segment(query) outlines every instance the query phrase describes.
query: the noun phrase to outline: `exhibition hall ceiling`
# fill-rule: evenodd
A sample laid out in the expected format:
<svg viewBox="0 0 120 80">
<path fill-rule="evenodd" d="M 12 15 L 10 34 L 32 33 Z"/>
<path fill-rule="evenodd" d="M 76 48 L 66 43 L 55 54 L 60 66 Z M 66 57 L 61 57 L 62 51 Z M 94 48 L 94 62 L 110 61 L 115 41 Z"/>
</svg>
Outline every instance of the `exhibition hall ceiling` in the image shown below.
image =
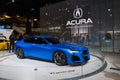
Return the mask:
<svg viewBox="0 0 120 80">
<path fill-rule="evenodd" d="M 27 15 L 30 13 L 34 16 L 37 17 L 39 16 L 39 11 L 41 7 L 43 7 L 58 3 L 63 2 L 74 2 L 72 3 L 76 2 L 79 3 L 84 6 L 88 6 L 89 4 L 89 6 L 94 5 L 101 4 L 99 3 L 104 3 L 109 1 L 113 1 L 111 0 L 0 0 L 0 14 L 7 13 L 9 13 L 10 17 L 11 16 L 18 14 L 26 16 Z M 65 6 L 67 5 L 63 5 L 63 7 Z"/>
<path fill-rule="evenodd" d="M 31 10 L 33 14 L 34 13 L 37 13 L 33 15 L 39 15 L 39 11 L 40 7 L 42 7 L 53 4 L 63 1 L 65 0 L 0 0 L 0 14 L 7 13 L 10 15 L 14 15 L 19 14 L 24 15 L 28 15 L 28 13 L 32 13 L 30 12 Z"/>
<path fill-rule="evenodd" d="M 0 5 L 4 5 L 4 6 L 8 5 L 12 5 L 13 2 L 15 6 L 16 5 L 20 7 L 28 8 L 35 7 L 41 7 L 46 5 L 47 4 L 51 4 L 63 1 L 65 0 L 0 0 Z"/>
</svg>

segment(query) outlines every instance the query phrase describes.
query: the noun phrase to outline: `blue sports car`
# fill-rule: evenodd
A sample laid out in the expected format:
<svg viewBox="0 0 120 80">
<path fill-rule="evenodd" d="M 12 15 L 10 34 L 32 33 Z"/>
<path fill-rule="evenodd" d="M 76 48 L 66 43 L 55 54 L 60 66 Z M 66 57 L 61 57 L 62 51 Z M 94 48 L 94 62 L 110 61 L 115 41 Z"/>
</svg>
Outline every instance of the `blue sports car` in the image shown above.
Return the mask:
<svg viewBox="0 0 120 80">
<path fill-rule="evenodd" d="M 47 60 L 52 61 L 58 65 L 60 66 L 69 64 L 70 65 L 81 63 L 84 63 L 88 61 L 89 59 L 90 61 L 90 54 L 88 48 L 85 47 L 77 44 L 76 43 L 72 43 L 64 42 L 56 38 L 48 36 L 31 36 L 29 37 L 28 37 L 16 42 L 14 52 L 17 56 L 17 57 L 21 59 L 26 58 L 33 58 Z"/>
</svg>

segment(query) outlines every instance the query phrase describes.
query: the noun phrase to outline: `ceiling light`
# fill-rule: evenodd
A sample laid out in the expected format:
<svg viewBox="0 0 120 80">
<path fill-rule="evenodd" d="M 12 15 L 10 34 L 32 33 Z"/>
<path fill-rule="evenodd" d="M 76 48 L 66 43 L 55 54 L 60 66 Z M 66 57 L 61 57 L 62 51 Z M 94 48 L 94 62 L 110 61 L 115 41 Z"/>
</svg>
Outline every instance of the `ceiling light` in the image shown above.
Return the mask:
<svg viewBox="0 0 120 80">
<path fill-rule="evenodd" d="M 11 16 L 5 15 L 3 16 L 6 18 L 11 18 Z"/>
</svg>

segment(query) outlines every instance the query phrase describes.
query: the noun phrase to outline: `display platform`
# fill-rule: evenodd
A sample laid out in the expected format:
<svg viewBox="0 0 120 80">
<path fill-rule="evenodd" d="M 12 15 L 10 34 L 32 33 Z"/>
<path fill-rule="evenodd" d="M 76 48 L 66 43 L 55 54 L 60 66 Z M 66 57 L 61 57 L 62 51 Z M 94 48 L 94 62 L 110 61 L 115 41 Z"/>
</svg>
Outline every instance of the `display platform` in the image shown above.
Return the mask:
<svg viewBox="0 0 120 80">
<path fill-rule="evenodd" d="M 8 80 L 49 80 L 66 79 L 74 79 L 78 78 L 77 79 L 81 78 L 81 76 L 90 74 L 95 72 L 101 69 L 103 66 L 104 65 L 101 59 L 95 56 L 92 56 L 91 54 L 91 58 L 89 62 L 83 65 L 79 65 L 73 66 L 69 65 L 63 66 L 58 66 L 54 63 L 45 61 L 38 60 L 25 58 L 26 59 L 18 59 L 15 54 L 10 54 L 12 55 L 8 55 L 0 57 L 0 78 L 2 78 Z M 9 54 L 7 51 L 5 52 Z"/>
</svg>

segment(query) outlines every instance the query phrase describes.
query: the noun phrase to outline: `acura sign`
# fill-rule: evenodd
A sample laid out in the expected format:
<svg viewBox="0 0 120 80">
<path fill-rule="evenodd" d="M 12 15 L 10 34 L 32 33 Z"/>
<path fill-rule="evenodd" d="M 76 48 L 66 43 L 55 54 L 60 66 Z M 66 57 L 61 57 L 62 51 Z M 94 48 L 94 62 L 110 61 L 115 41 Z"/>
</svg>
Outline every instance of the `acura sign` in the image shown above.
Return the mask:
<svg viewBox="0 0 120 80">
<path fill-rule="evenodd" d="M 84 24 L 93 23 L 91 19 L 89 18 L 87 19 L 83 19 L 75 20 L 67 21 L 67 25 L 66 23 L 67 27 L 69 25 L 74 26 L 72 25 L 77 25 Z"/>
<path fill-rule="evenodd" d="M 91 19 L 92 18 L 82 19 L 80 18 L 83 16 L 83 12 L 82 8 L 78 8 L 73 11 L 73 16 L 75 19 L 76 20 L 71 20 L 67 21 L 66 27 L 67 26 L 71 26 L 83 24 L 87 24 L 91 23 L 89 24 L 93 23 Z"/>
</svg>

